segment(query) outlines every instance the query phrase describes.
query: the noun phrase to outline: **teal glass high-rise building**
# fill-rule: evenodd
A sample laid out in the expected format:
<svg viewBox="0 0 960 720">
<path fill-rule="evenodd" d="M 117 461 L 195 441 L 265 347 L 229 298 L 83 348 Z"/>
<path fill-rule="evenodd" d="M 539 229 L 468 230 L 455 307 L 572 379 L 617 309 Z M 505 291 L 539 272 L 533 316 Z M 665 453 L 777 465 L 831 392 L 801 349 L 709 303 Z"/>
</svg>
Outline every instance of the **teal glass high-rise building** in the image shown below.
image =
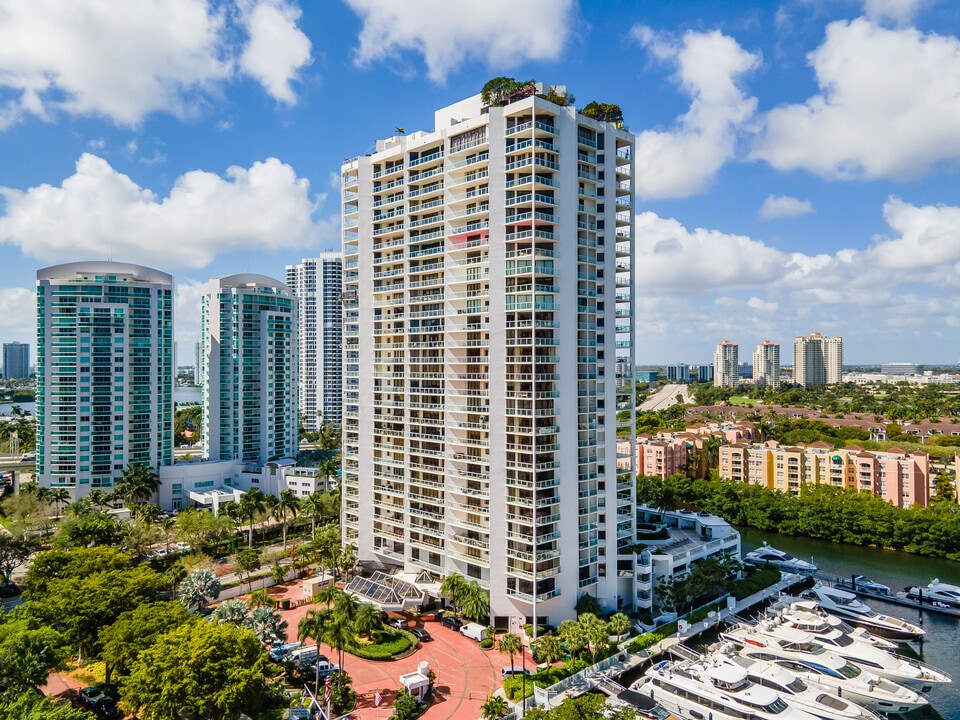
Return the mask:
<svg viewBox="0 0 960 720">
<path fill-rule="evenodd" d="M 202 441 L 202 456 L 211 460 L 239 460 L 247 465 L 258 467 L 271 460 L 296 457 L 299 446 L 298 377 L 298 318 L 297 299 L 287 285 L 268 277 L 255 274 L 236 274 L 213 279 L 206 286 L 202 301 L 201 362 L 200 380 L 204 405 Z"/>
<path fill-rule="evenodd" d="M 48 267 L 37 272 L 37 478 L 42 487 L 66 487 L 77 500 L 94 488 L 108 489 L 114 486 L 128 466 L 142 464 L 156 469 L 173 463 L 174 366 L 173 337 L 173 278 L 168 274 L 139 265 L 111 262 L 79 262 Z"/>
</svg>

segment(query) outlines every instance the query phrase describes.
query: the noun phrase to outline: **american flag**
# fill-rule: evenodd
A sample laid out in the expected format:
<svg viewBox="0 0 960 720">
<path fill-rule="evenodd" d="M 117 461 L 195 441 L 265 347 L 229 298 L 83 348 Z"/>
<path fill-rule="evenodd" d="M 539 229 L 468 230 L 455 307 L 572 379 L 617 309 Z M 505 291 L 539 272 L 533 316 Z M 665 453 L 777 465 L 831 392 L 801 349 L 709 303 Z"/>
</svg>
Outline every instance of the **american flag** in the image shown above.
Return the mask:
<svg viewBox="0 0 960 720">
<path fill-rule="evenodd" d="M 331 698 L 331 677 L 328 675 L 325 682 L 325 702 L 329 702 Z"/>
<path fill-rule="evenodd" d="M 382 697 L 380 692 L 378 688 L 375 692 L 374 702 L 375 706 L 375 707 L 379 707 L 382 701 Z"/>
</svg>

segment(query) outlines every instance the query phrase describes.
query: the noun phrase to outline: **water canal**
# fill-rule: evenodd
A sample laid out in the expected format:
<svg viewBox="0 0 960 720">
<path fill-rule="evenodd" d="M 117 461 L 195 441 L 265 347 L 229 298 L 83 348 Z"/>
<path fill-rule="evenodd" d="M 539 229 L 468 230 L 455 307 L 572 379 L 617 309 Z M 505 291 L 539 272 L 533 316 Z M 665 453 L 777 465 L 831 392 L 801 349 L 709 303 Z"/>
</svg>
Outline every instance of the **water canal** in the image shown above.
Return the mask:
<svg viewBox="0 0 960 720">
<path fill-rule="evenodd" d="M 812 558 L 822 572 L 842 577 L 860 574 L 889 586 L 895 591 L 903 590 L 907 585 L 927 585 L 934 577 L 948 583 L 960 585 L 960 563 L 916 556 L 897 552 L 839 544 L 818 540 L 777 535 L 747 528 L 740 529 L 744 554 L 761 545 L 764 540 L 778 548 L 804 559 Z M 960 618 L 946 616 L 882 602 L 871 599 L 867 601 L 876 611 L 900 617 L 923 625 L 928 634 L 922 643 L 912 643 L 908 646 L 925 661 L 949 673 L 955 682 L 943 687 L 935 688 L 928 697 L 932 705 L 944 720 L 960 720 Z"/>
</svg>

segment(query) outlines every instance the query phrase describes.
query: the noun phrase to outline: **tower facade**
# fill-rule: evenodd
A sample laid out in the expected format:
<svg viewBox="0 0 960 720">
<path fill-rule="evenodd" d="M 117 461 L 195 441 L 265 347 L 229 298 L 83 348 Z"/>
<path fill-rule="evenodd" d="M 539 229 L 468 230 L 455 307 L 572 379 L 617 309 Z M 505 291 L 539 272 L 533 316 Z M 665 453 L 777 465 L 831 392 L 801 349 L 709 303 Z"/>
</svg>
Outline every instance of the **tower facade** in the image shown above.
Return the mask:
<svg viewBox="0 0 960 720">
<path fill-rule="evenodd" d="M 276 458 L 295 458 L 299 447 L 297 342 L 298 322 L 296 298 L 287 286 L 269 277 L 253 274 L 239 274 L 216 278 L 207 283 L 202 300 L 201 353 L 201 375 L 203 411 L 202 450 L 204 457 L 211 460 L 237 460 L 258 467 Z"/>
<path fill-rule="evenodd" d="M 376 152 L 343 165 L 344 309 L 343 529 L 345 541 L 358 543 L 359 558 L 442 575 L 457 572 L 489 590 L 492 620 L 521 617 L 559 620 L 573 616 L 576 599 L 589 592 L 605 606 L 616 609 L 618 596 L 633 602 L 633 579 L 618 575 L 618 551 L 634 541 L 636 451 L 617 453 L 618 409 L 625 434 L 634 427 L 633 230 L 634 136 L 615 124 L 599 121 L 535 96 L 533 89 L 503 106 L 484 107 L 479 95 L 435 112 L 435 130 L 377 141 Z"/>
<path fill-rule="evenodd" d="M 19 379 L 28 378 L 30 369 L 29 360 L 29 344 L 17 342 L 3 343 L 3 377 L 6 379 Z"/>
<path fill-rule="evenodd" d="M 795 382 L 807 388 L 819 385 L 842 383 L 843 354 L 842 337 L 826 337 L 815 331 L 808 336 L 798 336 L 795 341 L 794 354 L 794 372 Z"/>
<path fill-rule="evenodd" d="M 174 379 L 173 324 L 173 281 L 170 275 L 142 266 L 110 262 L 80 262 L 49 267 L 37 272 L 37 474 L 43 487 L 66 487 L 77 500 L 94 488 L 112 488 L 128 465 L 145 465 L 156 469 L 173 463 L 173 391 Z"/>
<path fill-rule="evenodd" d="M 323 422 L 340 423 L 343 398 L 342 371 L 342 306 L 341 302 L 343 262 L 340 252 L 324 252 L 317 258 L 305 258 L 298 264 L 286 266 L 286 283 L 298 298 L 300 338 L 299 373 L 299 400 L 301 421 L 307 431 L 317 431 Z"/>
<path fill-rule="evenodd" d="M 738 344 L 728 340 L 724 340 L 716 347 L 714 355 L 714 387 L 729 388 L 735 387 L 739 382 Z"/>
<path fill-rule="evenodd" d="M 757 346 L 753 354 L 753 372 L 752 377 L 754 382 L 757 386 L 775 389 L 779 387 L 780 381 L 780 344 L 765 340 Z"/>
</svg>

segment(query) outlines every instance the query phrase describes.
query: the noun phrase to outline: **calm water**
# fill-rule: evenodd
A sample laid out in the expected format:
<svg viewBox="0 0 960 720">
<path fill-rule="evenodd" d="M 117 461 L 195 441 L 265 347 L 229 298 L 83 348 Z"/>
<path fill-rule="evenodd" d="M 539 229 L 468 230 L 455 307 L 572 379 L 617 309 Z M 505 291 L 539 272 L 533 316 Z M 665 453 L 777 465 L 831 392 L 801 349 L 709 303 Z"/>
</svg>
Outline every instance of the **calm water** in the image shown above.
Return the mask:
<svg viewBox="0 0 960 720">
<path fill-rule="evenodd" d="M 741 530 L 743 553 L 747 552 L 761 545 L 764 540 L 776 547 L 804 559 L 812 557 L 822 572 L 847 577 L 853 574 L 861 574 L 891 587 L 895 592 L 909 585 L 925 585 L 935 577 L 945 582 L 960 585 L 960 563 L 921 557 L 895 552 L 764 533 L 749 528 Z M 960 720 L 960 618 L 954 618 L 881 602 L 870 599 L 867 603 L 877 611 L 899 617 L 922 625 L 928 633 L 923 643 L 912 643 L 908 646 L 924 661 L 949 673 L 955 681 L 944 687 L 935 688 L 928 697 L 932 705 L 945 720 Z"/>
<path fill-rule="evenodd" d="M 198 403 L 202 400 L 201 392 L 201 388 L 195 387 L 176 386 L 174 389 L 174 401 L 177 403 Z M 24 402 L 22 403 L 0 403 L 0 416 L 9 415 L 12 407 L 15 405 L 19 405 L 23 411 L 28 412 L 32 415 L 35 414 L 35 403 L 31 402 Z"/>
</svg>

